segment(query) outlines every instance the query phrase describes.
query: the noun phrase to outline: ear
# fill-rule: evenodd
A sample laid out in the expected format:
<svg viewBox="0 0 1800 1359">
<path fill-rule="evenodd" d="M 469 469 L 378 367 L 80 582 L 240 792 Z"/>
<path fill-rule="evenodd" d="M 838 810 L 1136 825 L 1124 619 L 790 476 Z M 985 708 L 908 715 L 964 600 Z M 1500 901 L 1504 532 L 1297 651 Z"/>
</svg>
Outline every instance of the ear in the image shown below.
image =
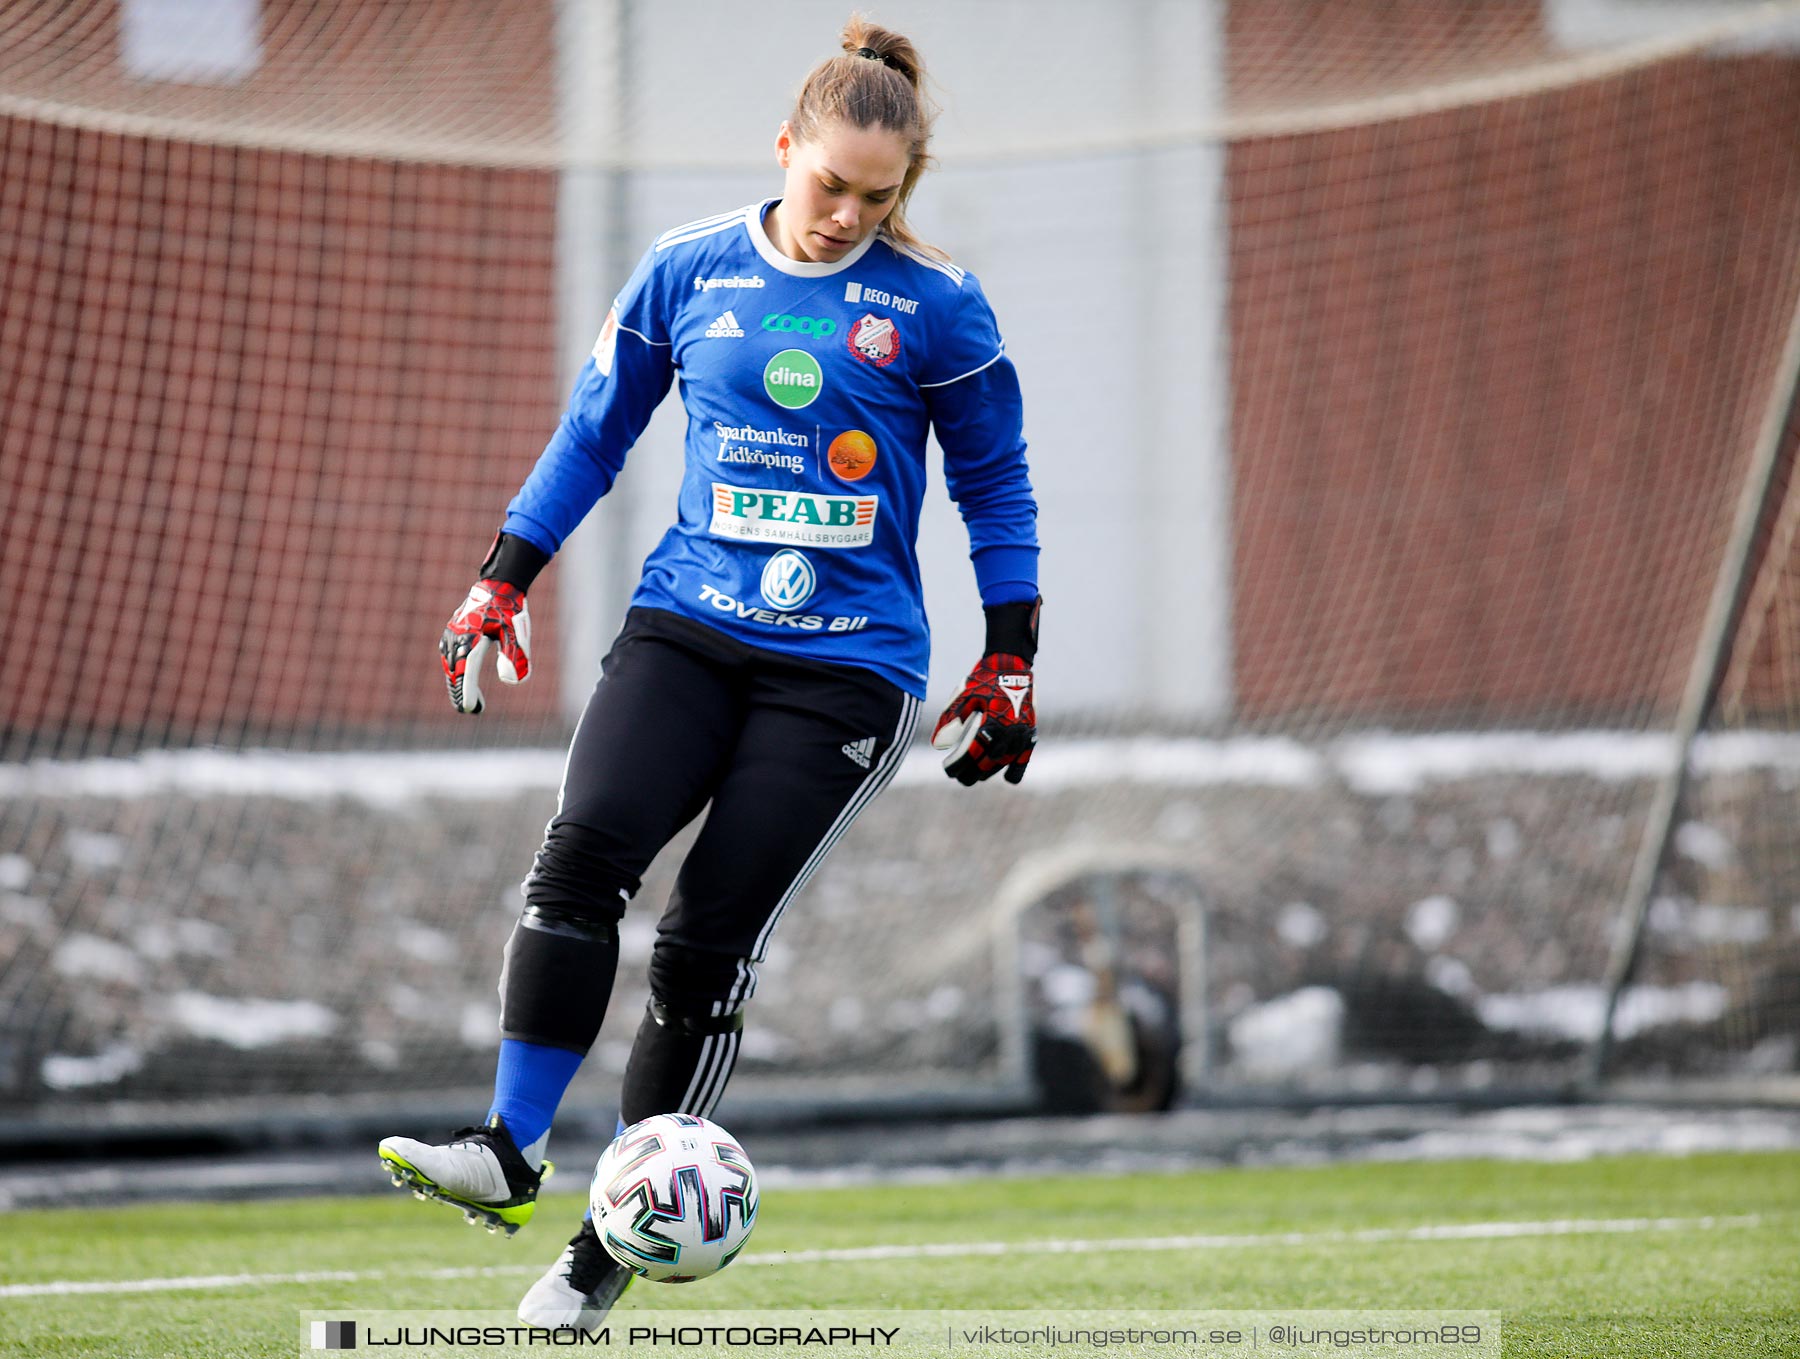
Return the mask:
<svg viewBox="0 0 1800 1359">
<path fill-rule="evenodd" d="M 778 165 L 784 170 L 789 167 L 793 147 L 795 139 L 789 122 L 785 120 L 781 123 L 775 143 L 775 148 Z"/>
</svg>

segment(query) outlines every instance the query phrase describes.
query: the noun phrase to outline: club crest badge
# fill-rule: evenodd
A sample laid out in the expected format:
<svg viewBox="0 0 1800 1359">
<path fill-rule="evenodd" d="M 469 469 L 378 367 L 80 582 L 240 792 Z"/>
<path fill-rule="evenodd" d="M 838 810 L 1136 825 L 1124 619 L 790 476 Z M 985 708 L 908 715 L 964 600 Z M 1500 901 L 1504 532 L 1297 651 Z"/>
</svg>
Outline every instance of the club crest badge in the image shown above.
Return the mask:
<svg viewBox="0 0 1800 1359">
<path fill-rule="evenodd" d="M 901 351 L 901 336 L 894 322 L 889 319 L 866 314 L 851 327 L 848 336 L 848 346 L 852 354 L 860 361 L 883 367 L 890 365 Z"/>
</svg>

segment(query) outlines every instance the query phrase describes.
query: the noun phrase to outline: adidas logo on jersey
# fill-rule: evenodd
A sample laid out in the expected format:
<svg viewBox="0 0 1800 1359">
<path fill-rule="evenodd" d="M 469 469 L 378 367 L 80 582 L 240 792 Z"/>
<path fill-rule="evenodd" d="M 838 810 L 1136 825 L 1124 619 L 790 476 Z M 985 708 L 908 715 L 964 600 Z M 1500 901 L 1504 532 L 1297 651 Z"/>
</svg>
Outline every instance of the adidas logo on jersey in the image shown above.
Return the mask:
<svg viewBox="0 0 1800 1359">
<path fill-rule="evenodd" d="M 842 752 L 863 769 L 870 769 L 876 741 L 875 737 L 867 737 L 841 746 Z"/>
<path fill-rule="evenodd" d="M 745 333 L 731 310 L 727 310 L 712 322 L 705 332 L 706 338 L 743 338 Z"/>
</svg>

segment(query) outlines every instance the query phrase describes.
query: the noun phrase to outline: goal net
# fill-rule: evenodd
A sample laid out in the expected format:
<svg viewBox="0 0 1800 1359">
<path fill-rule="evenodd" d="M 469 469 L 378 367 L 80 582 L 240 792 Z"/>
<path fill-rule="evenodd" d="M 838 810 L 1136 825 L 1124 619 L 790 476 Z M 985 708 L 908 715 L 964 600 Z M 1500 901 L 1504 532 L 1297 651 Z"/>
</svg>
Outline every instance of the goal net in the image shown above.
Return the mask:
<svg viewBox="0 0 1800 1359">
<path fill-rule="evenodd" d="M 1800 1073 L 1800 326 L 1800 5 L 1557 0 L 1272 5 L 1054 0 L 1032 10 L 920 0 L 878 14 L 918 40 L 946 106 L 914 220 L 984 282 L 1024 381 L 1044 555 L 1043 745 L 1022 787 L 956 788 L 921 747 L 812 880 L 765 959 L 733 1097 L 1031 1100 L 1056 1108 L 1153 1108 L 1175 1098 L 1502 1095 L 1655 1080 L 1792 1090 Z M 780 191 L 767 146 L 805 69 L 831 51 L 844 6 L 321 0 L 0 2 L 0 535 L 13 675 L 0 725 L 0 1092 L 28 1120 L 130 1102 L 481 1095 L 496 1039 L 498 958 L 561 777 L 562 751 L 639 561 L 673 515 L 682 412 L 666 402 L 617 487 L 533 591 L 535 677 L 472 722 L 449 712 L 432 650 L 636 256 L 660 229 Z M 933 710 L 979 652 L 980 613 L 958 521 L 935 488 L 920 548 L 934 626 Z M 627 918 L 613 1011 L 573 1097 L 610 1101 L 640 1011 L 655 920 L 690 832 L 661 856 Z"/>
</svg>

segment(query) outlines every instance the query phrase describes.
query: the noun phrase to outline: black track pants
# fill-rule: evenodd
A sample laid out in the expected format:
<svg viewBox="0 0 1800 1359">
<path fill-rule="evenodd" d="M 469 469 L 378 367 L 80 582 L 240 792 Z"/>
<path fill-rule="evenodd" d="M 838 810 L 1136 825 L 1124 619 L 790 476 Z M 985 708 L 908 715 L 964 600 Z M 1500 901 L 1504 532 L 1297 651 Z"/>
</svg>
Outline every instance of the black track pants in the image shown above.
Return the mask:
<svg viewBox="0 0 1800 1359">
<path fill-rule="evenodd" d="M 571 742 L 560 803 L 525 889 L 532 906 L 616 922 L 658 850 L 705 809 L 706 816 L 661 918 L 650 978 L 654 1005 L 636 1045 L 624 1103 L 628 1119 L 703 1102 L 702 1115 L 715 1103 L 735 1059 L 739 1011 L 755 989 L 755 969 L 781 916 L 856 816 L 892 780 L 917 724 L 921 703 L 869 670 L 797 660 L 745 645 L 712 628 L 664 610 L 631 610 Z"/>
</svg>

